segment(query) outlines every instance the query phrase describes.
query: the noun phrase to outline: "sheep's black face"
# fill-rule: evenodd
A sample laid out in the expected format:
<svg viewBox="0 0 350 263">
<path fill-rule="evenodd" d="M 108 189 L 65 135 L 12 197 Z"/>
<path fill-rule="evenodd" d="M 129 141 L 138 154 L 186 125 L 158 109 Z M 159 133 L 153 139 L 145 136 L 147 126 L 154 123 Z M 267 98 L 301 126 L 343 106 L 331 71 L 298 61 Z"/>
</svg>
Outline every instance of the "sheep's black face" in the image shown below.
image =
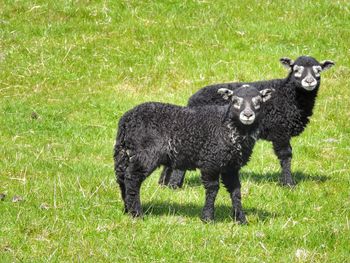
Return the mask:
<svg viewBox="0 0 350 263">
<path fill-rule="evenodd" d="M 320 73 L 325 70 L 331 68 L 334 64 L 332 61 L 328 60 L 321 62 L 319 62 L 315 59 L 311 57 L 307 56 L 301 56 L 295 61 L 288 58 L 281 58 L 280 60 L 282 64 L 286 67 L 291 70 L 290 76 L 294 82 L 301 88 L 306 89 L 304 90 L 310 91 L 314 90 L 320 83 Z"/>
<path fill-rule="evenodd" d="M 260 111 L 261 104 L 269 99 L 270 99 L 273 89 L 266 89 L 259 92 L 255 87 L 247 85 L 243 85 L 243 86 L 237 89 L 233 90 L 233 91 L 225 88 L 219 89 L 218 93 L 222 94 L 224 99 L 231 99 L 232 105 L 232 110 L 242 124 L 246 125 L 250 125 L 254 123 L 258 119 Z"/>
</svg>

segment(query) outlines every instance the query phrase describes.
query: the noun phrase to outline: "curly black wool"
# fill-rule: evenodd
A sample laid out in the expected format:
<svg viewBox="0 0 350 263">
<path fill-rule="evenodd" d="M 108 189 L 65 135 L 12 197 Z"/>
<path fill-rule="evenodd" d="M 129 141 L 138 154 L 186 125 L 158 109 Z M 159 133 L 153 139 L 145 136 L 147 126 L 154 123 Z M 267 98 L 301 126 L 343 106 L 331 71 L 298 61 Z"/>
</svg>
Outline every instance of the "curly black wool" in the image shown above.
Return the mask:
<svg viewBox="0 0 350 263">
<path fill-rule="evenodd" d="M 263 101 L 270 99 L 272 90 L 266 89 L 259 92 L 255 87 L 244 87 L 220 96 L 225 96 L 230 103 L 222 106 L 214 105 L 190 108 L 154 102 L 142 104 L 124 114 L 119 122 L 116 142 L 114 152 L 115 170 L 125 207 L 125 211 L 135 216 L 142 216 L 140 197 L 140 189 L 142 181 L 162 164 L 175 169 L 182 169 L 187 170 L 199 168 L 204 186 L 206 190 L 206 200 L 202 215 L 202 219 L 206 221 L 214 219 L 214 203 L 219 187 L 219 179 L 220 173 L 223 182 L 232 197 L 234 216 L 239 222 L 245 223 L 245 217 L 241 207 L 240 183 L 238 173 L 239 169 L 248 162 L 257 137 L 260 115 L 263 108 Z M 253 122 L 248 125 L 242 122 L 243 117 L 245 122 L 247 117 L 253 118 Z"/>
<path fill-rule="evenodd" d="M 244 84 L 254 85 L 258 90 L 272 88 L 276 90 L 271 99 L 266 104 L 263 110 L 263 118 L 260 123 L 260 133 L 259 138 L 272 142 L 275 153 L 279 159 L 282 168 L 281 181 L 283 185 L 293 186 L 295 184 L 291 174 L 291 170 L 292 148 L 290 142 L 292 137 L 301 134 L 309 122 L 309 118 L 311 117 L 321 80 L 320 76 L 320 72 L 334 66 L 333 62 L 328 60 L 320 62 L 313 58 L 308 56 L 301 56 L 295 61 L 288 58 L 284 58 L 280 59 L 281 63 L 291 71 L 285 79 L 277 79 L 245 83 L 227 83 L 212 85 L 202 88 L 189 99 L 188 106 L 195 107 L 205 105 L 226 105 L 228 100 L 224 100 L 217 92 L 218 89 L 223 88 L 234 90 Z M 182 186 L 184 175 L 184 171 L 175 170 L 173 173 L 171 168 L 166 167 L 163 171 L 159 181 L 160 184 L 164 184 L 174 188 Z"/>
</svg>

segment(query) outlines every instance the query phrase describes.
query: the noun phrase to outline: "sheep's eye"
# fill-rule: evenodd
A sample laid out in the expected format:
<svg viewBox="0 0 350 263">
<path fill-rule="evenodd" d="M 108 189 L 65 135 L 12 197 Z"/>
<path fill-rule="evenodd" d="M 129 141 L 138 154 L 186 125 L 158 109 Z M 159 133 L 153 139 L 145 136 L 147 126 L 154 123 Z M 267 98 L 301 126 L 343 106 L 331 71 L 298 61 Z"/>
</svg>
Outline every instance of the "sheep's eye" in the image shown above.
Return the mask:
<svg viewBox="0 0 350 263">
<path fill-rule="evenodd" d="M 304 67 L 302 66 L 294 65 L 293 69 L 294 71 L 294 76 L 297 77 L 301 77 L 304 70 Z"/>
<path fill-rule="evenodd" d="M 253 98 L 252 97 L 252 101 L 255 108 L 258 109 L 260 108 L 260 105 L 262 100 L 260 96 L 258 96 Z"/>
<path fill-rule="evenodd" d="M 322 71 L 322 67 L 320 66 L 313 66 L 313 70 L 316 76 L 320 76 L 320 72 Z"/>
<path fill-rule="evenodd" d="M 243 99 L 236 96 L 235 95 L 232 99 L 233 105 L 236 109 L 240 109 L 241 105 L 242 105 Z"/>
<path fill-rule="evenodd" d="M 295 65 L 293 69 L 294 69 L 295 72 L 298 72 L 302 73 L 304 68 L 305 67 L 301 66 Z"/>
</svg>

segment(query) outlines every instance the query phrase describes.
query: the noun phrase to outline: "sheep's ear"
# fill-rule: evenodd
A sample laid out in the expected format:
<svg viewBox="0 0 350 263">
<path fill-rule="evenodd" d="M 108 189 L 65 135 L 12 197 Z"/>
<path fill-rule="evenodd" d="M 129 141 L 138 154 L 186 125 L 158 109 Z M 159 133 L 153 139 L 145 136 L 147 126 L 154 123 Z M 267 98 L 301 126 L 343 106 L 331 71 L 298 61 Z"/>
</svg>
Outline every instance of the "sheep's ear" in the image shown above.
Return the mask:
<svg viewBox="0 0 350 263">
<path fill-rule="evenodd" d="M 284 57 L 280 59 L 281 64 L 285 67 L 290 70 L 292 67 L 294 63 L 295 62 L 291 59 L 286 57 Z"/>
<path fill-rule="evenodd" d="M 223 99 L 227 100 L 233 95 L 233 91 L 229 89 L 225 88 L 221 88 L 217 91 L 221 96 L 222 94 Z"/>
<path fill-rule="evenodd" d="M 322 71 L 326 70 L 330 68 L 336 64 L 332 61 L 330 60 L 326 60 L 321 62 L 320 61 L 321 68 L 322 66 Z"/>
<path fill-rule="evenodd" d="M 261 90 L 260 93 L 262 97 L 263 102 L 265 102 L 270 99 L 272 94 L 275 90 L 276 89 L 270 88 L 266 88 L 268 89 Z"/>
</svg>

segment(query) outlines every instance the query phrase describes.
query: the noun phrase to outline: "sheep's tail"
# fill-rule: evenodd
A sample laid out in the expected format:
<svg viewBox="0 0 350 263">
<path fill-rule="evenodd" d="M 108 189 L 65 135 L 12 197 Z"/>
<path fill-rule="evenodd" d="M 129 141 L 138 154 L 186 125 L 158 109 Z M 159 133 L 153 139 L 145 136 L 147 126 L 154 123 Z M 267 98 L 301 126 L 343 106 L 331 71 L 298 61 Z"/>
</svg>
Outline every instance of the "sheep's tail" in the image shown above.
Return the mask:
<svg viewBox="0 0 350 263">
<path fill-rule="evenodd" d="M 123 199 L 125 198 L 125 186 L 124 182 L 126 170 L 128 166 L 129 161 L 129 157 L 127 151 L 125 143 L 126 131 L 127 133 L 126 126 L 128 118 L 128 114 L 125 114 L 120 120 L 118 125 L 118 129 L 115 146 L 114 147 L 114 169 L 116 177 L 117 183 L 119 184 L 121 191 Z"/>
<path fill-rule="evenodd" d="M 126 167 L 119 167 L 126 163 L 125 162 L 128 158 L 127 151 L 125 143 L 126 132 L 127 116 L 128 115 L 124 115 L 119 121 L 117 134 L 116 141 L 114 148 L 114 157 L 115 169 L 116 175 L 121 168 L 125 168 L 126 170 Z"/>
</svg>

